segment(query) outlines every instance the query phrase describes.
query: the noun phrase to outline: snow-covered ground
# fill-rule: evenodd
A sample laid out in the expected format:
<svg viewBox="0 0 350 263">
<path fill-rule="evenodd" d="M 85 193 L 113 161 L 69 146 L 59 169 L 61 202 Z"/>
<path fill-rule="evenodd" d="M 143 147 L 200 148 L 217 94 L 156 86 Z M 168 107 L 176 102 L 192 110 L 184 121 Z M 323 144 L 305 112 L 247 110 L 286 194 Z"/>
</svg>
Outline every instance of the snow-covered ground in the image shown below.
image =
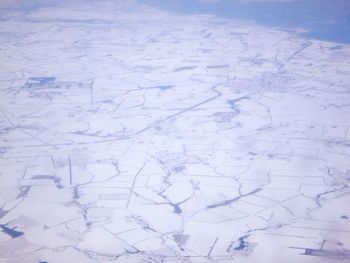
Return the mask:
<svg viewBox="0 0 350 263">
<path fill-rule="evenodd" d="M 1 1 L 0 21 L 0 262 L 50 262 L 104 262 L 194 262 L 263 262 L 348 262 L 350 256 L 350 45 L 303 38 L 298 34 L 302 29 L 291 31 L 259 25 L 252 22 L 225 19 L 210 15 L 172 13 L 133 1 L 63 1 L 59 3 L 23 8 L 23 1 Z"/>
</svg>

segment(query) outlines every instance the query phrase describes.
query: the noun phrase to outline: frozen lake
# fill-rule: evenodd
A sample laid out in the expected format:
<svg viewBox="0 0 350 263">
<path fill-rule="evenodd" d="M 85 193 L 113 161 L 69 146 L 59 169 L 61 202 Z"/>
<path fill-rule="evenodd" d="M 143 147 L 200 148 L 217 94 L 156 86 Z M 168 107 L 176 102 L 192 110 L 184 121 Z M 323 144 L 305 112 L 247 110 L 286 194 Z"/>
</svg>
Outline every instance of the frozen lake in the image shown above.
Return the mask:
<svg viewBox="0 0 350 263">
<path fill-rule="evenodd" d="M 347 0 L 334 0 L 330 1 L 320 0 L 227 0 L 194 0 L 190 1 L 186 0 L 169 1 L 155 0 L 145 0 L 144 2 L 156 7 L 169 11 L 187 14 L 212 14 L 221 17 L 231 19 L 243 19 L 253 21 L 260 24 L 292 30 L 298 28 L 306 30 L 303 36 L 323 40 L 345 43 L 350 43 L 350 2 Z"/>
<path fill-rule="evenodd" d="M 214 262 L 261 263 L 282 262 L 329 263 L 350 262 L 350 1 L 217 0 L 177 1 L 144 0 L 116 1 L 27 1 L 1 0 L 0 5 L 0 263 L 122 262 L 197 263 Z"/>
</svg>

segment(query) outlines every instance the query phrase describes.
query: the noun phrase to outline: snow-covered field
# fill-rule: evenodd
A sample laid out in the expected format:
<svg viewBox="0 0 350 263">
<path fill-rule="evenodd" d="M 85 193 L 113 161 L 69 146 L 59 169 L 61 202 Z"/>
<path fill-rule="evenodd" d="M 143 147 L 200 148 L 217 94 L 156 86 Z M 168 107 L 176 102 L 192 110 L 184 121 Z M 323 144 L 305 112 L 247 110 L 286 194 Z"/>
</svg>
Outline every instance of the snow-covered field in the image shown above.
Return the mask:
<svg viewBox="0 0 350 263">
<path fill-rule="evenodd" d="M 0 1 L 0 28 L 0 263 L 125 262 L 186 262 L 191 263 L 220 262 L 294 262 L 349 262 L 350 255 L 350 45 L 303 38 L 299 34 L 302 29 L 291 31 L 259 25 L 249 21 L 227 20 L 211 15 L 187 15 L 165 11 L 133 1 L 64 1 L 59 4 L 22 9 L 22 2 Z"/>
</svg>

